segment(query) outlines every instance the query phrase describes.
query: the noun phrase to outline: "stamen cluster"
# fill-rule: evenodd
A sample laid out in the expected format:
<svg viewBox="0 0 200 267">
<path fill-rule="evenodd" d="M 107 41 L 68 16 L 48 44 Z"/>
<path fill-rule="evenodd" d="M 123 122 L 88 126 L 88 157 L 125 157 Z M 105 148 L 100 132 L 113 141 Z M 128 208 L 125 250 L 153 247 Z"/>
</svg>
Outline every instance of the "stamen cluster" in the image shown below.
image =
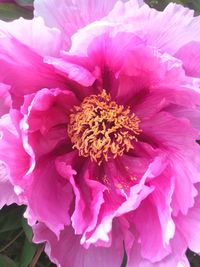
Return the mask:
<svg viewBox="0 0 200 267">
<path fill-rule="evenodd" d="M 107 161 L 111 158 L 115 158 L 118 156 L 122 156 L 124 152 L 128 152 L 129 150 L 134 148 L 133 141 L 137 141 L 137 137 L 141 131 L 139 128 L 139 120 L 135 114 L 131 112 L 130 107 L 126 108 L 122 105 L 118 105 L 116 102 L 112 101 L 110 96 L 104 89 L 100 95 L 91 95 L 83 100 L 80 106 L 76 106 L 74 107 L 69 119 L 68 129 L 68 133 L 74 148 L 78 149 L 80 156 L 89 157 L 100 165 L 103 160 Z"/>
</svg>

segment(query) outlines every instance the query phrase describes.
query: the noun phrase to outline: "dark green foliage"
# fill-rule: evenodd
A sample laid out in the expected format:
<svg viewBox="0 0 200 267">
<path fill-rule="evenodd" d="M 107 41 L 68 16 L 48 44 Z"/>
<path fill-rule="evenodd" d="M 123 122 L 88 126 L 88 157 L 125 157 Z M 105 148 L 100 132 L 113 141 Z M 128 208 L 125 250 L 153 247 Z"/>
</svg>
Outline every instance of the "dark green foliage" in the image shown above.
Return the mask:
<svg viewBox="0 0 200 267">
<path fill-rule="evenodd" d="M 0 267 L 29 267 L 32 262 L 36 259 L 36 263 L 31 267 L 52 267 L 56 265 L 50 263 L 46 255 L 43 251 L 43 245 L 36 245 L 31 242 L 32 238 L 32 230 L 28 225 L 25 218 L 22 216 L 25 210 L 25 206 L 10 205 L 12 206 L 4 207 L 0 212 Z"/>
<path fill-rule="evenodd" d="M 185 6 L 195 10 L 197 15 L 198 14 L 200 13 L 200 0 L 170 0 L 172 1 L 168 0 L 145 0 L 146 3 L 150 5 L 150 6 L 155 8 L 159 10 L 163 10 L 170 2 L 175 2 L 173 3 L 181 4 Z"/>
<path fill-rule="evenodd" d="M 191 252 L 193 251 L 188 250 L 186 254 L 190 262 L 191 267 L 199 267 L 200 265 L 200 256 L 195 253 Z"/>
<path fill-rule="evenodd" d="M 20 17 L 23 17 L 27 19 L 31 19 L 33 16 L 33 12 L 32 10 L 15 4 L 9 3 L 0 3 L 0 18 L 1 20 L 10 21 L 16 19 Z"/>
</svg>

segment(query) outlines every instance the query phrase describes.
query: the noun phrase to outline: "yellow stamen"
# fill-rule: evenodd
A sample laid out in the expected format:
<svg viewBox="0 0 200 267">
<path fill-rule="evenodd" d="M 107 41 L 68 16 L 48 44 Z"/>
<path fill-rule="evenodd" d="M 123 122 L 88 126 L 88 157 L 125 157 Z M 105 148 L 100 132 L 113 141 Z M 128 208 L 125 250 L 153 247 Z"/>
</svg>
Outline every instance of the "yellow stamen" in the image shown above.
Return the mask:
<svg viewBox="0 0 200 267">
<path fill-rule="evenodd" d="M 79 106 L 75 106 L 69 118 L 68 133 L 74 148 L 78 149 L 80 156 L 89 157 L 100 165 L 103 160 L 107 161 L 111 158 L 115 158 L 118 156 L 122 156 L 124 152 L 128 152 L 129 150 L 134 148 L 133 141 L 137 141 L 137 136 L 142 132 L 139 128 L 139 120 L 135 114 L 130 112 L 130 107 L 126 108 L 122 105 L 118 105 L 116 102 L 112 101 L 110 96 L 104 89 L 100 95 L 91 95 L 85 98 Z"/>
</svg>

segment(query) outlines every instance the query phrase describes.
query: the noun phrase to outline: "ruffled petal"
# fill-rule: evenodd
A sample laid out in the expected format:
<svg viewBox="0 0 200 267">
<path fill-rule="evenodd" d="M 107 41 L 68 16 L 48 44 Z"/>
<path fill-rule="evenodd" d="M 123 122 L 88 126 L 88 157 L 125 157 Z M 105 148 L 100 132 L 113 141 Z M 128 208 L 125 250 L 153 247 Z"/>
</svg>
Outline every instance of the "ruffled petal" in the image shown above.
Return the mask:
<svg viewBox="0 0 200 267">
<path fill-rule="evenodd" d="M 0 163 L 0 209 L 5 205 L 9 205 L 14 203 L 18 203 L 18 198 L 15 192 L 14 191 L 14 187 L 10 182 L 8 179 L 8 171 L 6 170 L 6 166 L 1 161 Z"/>
<path fill-rule="evenodd" d="M 67 135 L 67 129 L 68 117 L 71 109 L 74 105 L 78 105 L 79 102 L 75 95 L 71 92 L 66 90 L 54 89 L 41 89 L 35 94 L 28 95 L 24 97 L 24 103 L 21 109 L 21 113 L 23 114 L 23 118 L 20 122 L 20 127 L 21 129 L 23 142 L 25 147 L 30 147 L 33 152 L 35 158 L 37 159 L 43 155 L 47 154 L 51 152 L 56 148 L 58 154 L 59 150 L 63 150 L 63 145 L 66 149 L 72 146 Z"/>
<path fill-rule="evenodd" d="M 179 215 L 176 220 L 176 223 L 179 230 L 188 242 L 188 247 L 193 251 L 197 253 L 200 253 L 200 238 L 198 234 L 200 230 L 200 200 L 199 191 L 200 187 L 198 183 L 197 188 L 198 192 L 198 196 L 195 198 L 195 202 L 194 206 L 190 209 L 186 216 L 182 215 Z"/>
<path fill-rule="evenodd" d="M 6 85 L 2 83 L 0 83 L 0 117 L 5 114 L 8 113 L 10 105 L 11 105 L 11 98 L 9 92 L 10 86 Z"/>
<path fill-rule="evenodd" d="M 192 126 L 193 127 L 199 131 L 200 131 L 200 120 L 199 122 L 200 114 L 200 107 L 196 108 L 188 108 L 175 105 L 170 107 L 169 106 L 169 110 L 172 115 L 176 117 L 185 118 L 187 118 L 190 122 Z M 168 109 L 164 109 L 167 111 L 168 111 Z M 199 139 L 200 137 L 196 138 Z"/>
<path fill-rule="evenodd" d="M 13 184 L 18 185 L 20 185 L 23 181 L 23 177 L 29 169 L 31 164 L 30 156 L 27 154 L 23 147 L 20 136 L 11 119 L 9 115 L 4 115 L 0 120 L 0 136 L 2 133 L 2 137 L 0 141 L 0 159 L 5 162 L 8 169 L 9 177 L 13 183 Z M 9 151 L 9 153 L 6 152 Z"/>
<path fill-rule="evenodd" d="M 121 237 L 118 232 L 113 233 L 113 237 L 112 244 L 108 247 L 98 247 L 92 246 L 88 249 L 86 249 L 80 245 L 80 236 L 76 235 L 71 227 L 66 227 L 62 232 L 59 240 L 57 240 L 55 235 L 42 224 L 38 224 L 33 227 L 34 235 L 34 241 L 35 243 L 47 241 L 45 250 L 48 255 L 53 262 L 57 264 L 58 267 L 69 267 L 67 266 L 76 267 L 94 267 L 92 266 L 101 267 L 106 267 L 108 266 L 119 267 L 122 261 L 123 255 L 123 243 Z"/>
<path fill-rule="evenodd" d="M 200 41 L 198 42 L 192 42 L 188 43 L 179 49 L 175 55 L 175 56 L 183 61 L 183 66 L 185 70 L 187 75 L 195 77 L 200 77 Z"/>
<path fill-rule="evenodd" d="M 122 32 L 113 25 L 103 21 L 95 22 L 80 31 L 72 37 L 72 46 L 69 53 L 62 53 L 63 61 L 70 61 L 74 64 L 80 64 L 91 71 L 97 77 L 96 85 L 109 91 L 113 99 L 120 103 L 133 106 L 133 110 L 146 115 L 149 109 L 149 117 L 154 113 L 172 104 L 184 105 L 190 107 L 195 105 L 199 105 L 200 95 L 197 89 L 198 84 L 191 78 L 186 76 L 182 65 L 182 61 L 174 57 L 167 53 L 162 53 L 157 48 L 153 47 L 147 46 L 144 40 L 134 33 L 128 32 Z"/>
<path fill-rule="evenodd" d="M 173 214 L 177 214 L 180 209 L 182 213 L 186 214 L 189 208 L 194 205 L 194 197 L 197 193 L 193 184 L 194 183 L 199 181 L 200 166 L 199 157 L 199 153 L 200 149 L 199 145 L 195 141 L 198 136 L 198 132 L 192 128 L 188 120 L 184 119 L 176 118 L 165 112 L 160 112 L 150 120 L 144 121 L 141 123 L 141 127 L 145 136 L 144 138 L 150 140 L 155 146 L 168 152 L 168 156 L 175 180 L 175 187 L 173 197 L 173 205 L 172 203 Z M 180 132 L 180 126 L 183 131 Z M 185 201 L 181 200 L 185 199 Z"/>
<path fill-rule="evenodd" d="M 148 260 L 143 258 L 141 255 L 141 248 L 139 243 L 134 242 L 134 244 L 129 252 L 127 267 L 176 267 L 189 267 L 190 265 L 185 255 L 185 252 L 187 248 L 187 244 L 186 244 L 185 240 L 180 233 L 180 232 L 176 231 L 176 234 L 171 243 L 172 253 L 160 261 L 154 263 Z"/>
<path fill-rule="evenodd" d="M 73 0 L 60 0 L 59 2 L 54 0 L 34 0 L 35 14 L 37 16 L 42 16 L 48 26 L 52 27 L 56 27 L 63 32 L 63 37 L 66 43 L 66 48 L 70 48 L 70 38 L 74 32 L 95 20 L 98 20 L 107 15 L 112 8 L 116 0 L 112 0 L 108 1 L 104 0 L 98 0 L 94 1 L 88 0 L 87 1 L 79 0 L 71 1 Z"/>
<path fill-rule="evenodd" d="M 57 172 L 54 160 L 53 161 L 50 157 L 47 162 L 40 162 L 36 165 L 36 169 L 29 175 L 25 176 L 28 181 L 28 184 L 24 185 L 24 194 L 28 202 L 28 207 L 25 215 L 31 225 L 35 224 L 38 220 L 45 223 L 58 237 L 61 230 L 63 230 L 65 225 L 70 224 L 69 210 L 73 196 L 72 192 L 71 187 Z"/>
<path fill-rule="evenodd" d="M 159 48 L 163 51 L 166 51 L 172 55 L 176 54 L 176 51 L 190 41 L 199 39 L 199 33 L 200 33 L 198 25 L 200 20 L 193 17 L 194 11 L 177 4 L 170 3 L 163 12 L 155 12 L 153 9 L 150 15 L 146 26 L 147 34 L 147 44 L 155 46 Z"/>
<path fill-rule="evenodd" d="M 167 84 L 163 85 L 157 86 L 150 91 L 145 90 L 143 95 L 135 95 L 136 99 L 138 98 L 138 102 L 137 99 L 134 103 L 134 97 L 133 100 L 133 110 L 141 120 L 141 121 L 151 119 L 155 115 L 161 111 L 166 111 L 174 116 L 179 117 L 188 118 L 191 123 L 198 129 L 198 120 L 197 122 L 200 97 L 200 93 L 197 91 L 195 91 L 195 86 L 184 84 L 179 84 L 172 86 L 171 84 L 167 85 Z"/>
<path fill-rule="evenodd" d="M 140 243 L 140 251 L 141 255 L 144 259 L 148 259 L 152 263 L 163 260 L 165 257 L 171 253 L 171 247 L 170 240 L 174 237 L 175 231 L 175 224 L 172 218 L 172 210 L 171 205 L 172 199 L 172 195 L 174 191 L 174 181 L 171 176 L 169 169 L 169 163 L 167 158 L 164 154 L 161 158 L 161 156 L 156 159 L 152 166 L 152 174 L 146 179 L 146 184 L 151 185 L 154 189 L 150 195 L 145 199 L 144 199 L 139 208 L 132 212 L 129 216 L 129 221 L 131 225 L 135 225 L 138 234 L 134 234 L 138 237 L 138 243 Z"/>
<path fill-rule="evenodd" d="M 105 204 L 104 202 L 99 214 L 98 224 L 97 224 L 95 229 L 86 235 L 85 242 L 89 244 L 97 244 L 102 242 L 109 243 L 110 239 L 109 235 L 112 228 L 112 225 L 114 218 L 121 218 L 122 215 L 126 215 L 130 212 L 132 213 L 137 210 L 142 208 L 140 206 L 141 204 L 154 191 L 154 185 L 151 186 L 145 183 L 150 178 L 158 176 L 163 169 L 162 158 L 156 157 L 151 164 L 148 164 L 143 175 L 140 180 L 133 184 L 127 191 L 127 184 L 123 184 L 118 188 L 118 184 L 114 190 L 112 187 L 112 183 L 115 185 L 114 181 L 120 180 L 121 172 L 112 164 L 108 165 L 105 170 L 106 179 L 108 182 L 108 188 L 109 190 L 104 193 Z M 131 172 L 131 163 L 129 166 Z M 133 167 L 134 165 L 134 157 L 133 160 Z"/>
<path fill-rule="evenodd" d="M 67 61 L 65 61 L 61 58 L 45 57 L 45 63 L 49 64 L 55 67 L 57 71 L 59 71 L 62 75 L 67 77 L 67 78 L 72 80 L 86 87 L 91 86 L 95 81 L 95 76 L 89 71 L 85 68 L 78 64 L 74 64 Z M 85 90 L 86 91 L 85 94 L 89 93 Z"/>
<path fill-rule="evenodd" d="M 164 158 L 161 164 L 167 168 L 162 172 L 162 174 L 154 179 L 150 179 L 149 181 L 150 185 L 155 187 L 154 191 L 152 193 L 149 198 L 150 200 L 157 210 L 158 217 L 159 219 L 162 232 L 162 240 L 163 244 L 162 244 L 164 247 L 168 245 L 170 241 L 174 236 L 175 232 L 175 224 L 173 220 L 172 213 L 172 209 L 171 205 L 172 201 L 172 197 L 174 193 L 174 184 L 173 173 L 174 172 L 169 169 L 168 162 L 167 158 Z M 153 228 L 152 230 L 152 235 L 153 233 Z"/>
<path fill-rule="evenodd" d="M 44 23 L 43 19 L 40 16 L 39 18 L 35 18 L 31 20 L 27 20 L 22 18 L 10 22 L 6 22 L 0 21 L 0 30 L 1 34 L 4 34 L 12 38 L 12 37 L 33 50 L 33 51 L 42 56 L 59 56 L 60 51 L 63 47 L 63 42 L 61 36 L 60 30 L 53 28 L 48 28 Z"/>
<path fill-rule="evenodd" d="M 144 4 L 136 7 L 135 1 L 129 1 L 123 4 L 123 3 L 118 2 L 112 11 L 105 20 L 107 20 L 115 24 L 120 23 L 127 26 L 131 32 L 137 32 L 145 41 L 147 45 L 154 46 L 158 48 L 163 52 L 167 52 L 173 55 L 182 47 L 186 44 L 192 41 L 200 42 L 199 17 L 193 17 L 194 11 L 177 4 L 171 3 L 166 7 L 164 11 L 160 12 L 150 8 L 148 5 Z"/>
<path fill-rule="evenodd" d="M 4 35 L 1 39 L 0 44 L 0 62 L 1 66 L 0 73 L 0 82 L 7 83 L 5 84 L 11 85 L 10 91 L 13 95 L 12 100 L 15 100 L 15 96 L 22 97 L 26 94 L 29 94 L 35 92 L 39 89 L 44 88 L 57 88 L 55 87 L 65 88 L 66 84 L 66 80 L 59 75 L 54 72 L 54 68 L 51 66 L 43 63 L 43 58 L 28 47 L 21 43 L 17 40 L 12 37 Z"/>
<path fill-rule="evenodd" d="M 79 172 L 73 170 L 74 177 L 69 175 L 67 170 L 72 168 L 72 166 L 76 166 L 75 161 L 77 161 L 77 157 L 78 157 L 77 153 L 72 152 L 57 158 L 56 164 L 58 172 L 65 178 L 68 179 L 72 186 L 75 196 L 75 209 L 72 216 L 72 225 L 74 229 L 76 234 L 84 234 L 83 237 L 88 232 L 92 231 L 96 226 L 98 220 L 98 216 L 102 205 L 104 202 L 103 192 L 107 189 L 105 186 L 94 179 L 96 174 L 95 171 L 95 165 L 90 162 L 86 161 L 87 162 L 81 164 L 82 166 Z"/>
</svg>

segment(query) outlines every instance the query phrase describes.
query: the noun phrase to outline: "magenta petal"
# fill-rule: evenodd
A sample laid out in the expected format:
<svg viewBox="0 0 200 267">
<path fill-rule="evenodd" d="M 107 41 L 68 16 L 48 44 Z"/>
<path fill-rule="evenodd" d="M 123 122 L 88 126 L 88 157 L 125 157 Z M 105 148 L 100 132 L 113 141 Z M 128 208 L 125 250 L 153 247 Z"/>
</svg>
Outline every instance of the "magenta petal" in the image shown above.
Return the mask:
<svg viewBox="0 0 200 267">
<path fill-rule="evenodd" d="M 16 202 L 27 206 L 25 215 L 35 234 L 34 241 L 39 243 L 45 240 L 47 254 L 58 267 L 113 267 L 120 267 L 125 248 L 129 267 L 172 267 L 189 266 L 185 253 L 188 247 L 200 254 L 199 236 L 195 233 L 200 231 L 199 183 L 200 179 L 200 148 L 196 141 L 200 136 L 200 73 L 199 68 L 200 18 L 193 16 L 193 11 L 172 3 L 167 6 L 163 12 L 152 9 L 141 0 L 120 1 L 110 0 L 35 0 L 35 19 L 28 21 L 21 19 L 7 23 L 0 20 L 0 161 L 6 164 L 6 176 L 0 168 L 0 207 Z M 102 151 L 106 156 L 109 149 L 108 158 L 97 163 L 88 157 L 91 142 L 97 153 L 103 143 L 103 136 L 108 137 L 110 127 L 115 128 Z M 75 119 L 74 126 L 78 139 L 81 132 L 80 125 L 88 129 L 82 134 L 83 149 L 77 148 L 77 140 L 73 141 L 68 130 Z M 130 140 L 133 146 L 129 146 L 128 133 L 137 125 L 129 124 L 131 115 L 138 117 L 139 130 L 135 132 L 137 139 Z M 115 103 L 109 103 L 109 111 L 104 110 L 104 90 L 117 105 L 118 110 L 123 116 L 115 112 Z M 80 104 L 88 106 L 84 114 L 78 113 Z M 112 119 L 102 118 L 100 126 L 99 117 L 104 113 Z M 91 110 L 95 110 L 93 122 L 89 117 Z M 121 149 L 112 144 L 115 137 Z M 128 145 L 123 152 L 123 144 Z M 91 134 L 97 136 L 96 142 Z M 18 194 L 15 200 L 14 190 Z M 128 123 L 125 128 L 123 123 Z"/>
<path fill-rule="evenodd" d="M 149 121 L 144 121 L 142 124 L 142 128 L 147 136 L 153 141 L 158 144 L 160 148 L 166 151 L 165 146 L 169 154 L 169 159 L 171 167 L 173 171 L 173 175 L 175 178 L 175 188 L 173 196 L 173 203 L 172 205 L 174 214 L 176 214 L 180 209 L 182 213 L 186 214 L 189 208 L 194 205 L 194 196 L 196 195 L 196 191 L 192 183 L 199 181 L 200 164 L 199 153 L 200 149 L 199 145 L 195 141 L 198 136 L 198 132 L 192 128 L 188 120 L 184 119 L 176 118 L 172 116 L 167 113 L 163 112 L 158 114 L 152 118 L 153 123 Z M 177 125 L 181 127 L 182 131 L 180 131 Z M 183 197 L 186 200 L 187 197 L 187 201 L 182 201 Z M 151 125 L 147 126 L 150 122 Z M 156 136 L 154 135 L 156 132 Z"/>
<path fill-rule="evenodd" d="M 139 231 L 141 240 L 141 253 L 142 257 L 151 261 L 154 262 L 161 260 L 165 257 L 170 254 L 171 250 L 170 246 L 168 245 L 163 245 L 162 236 L 162 231 L 156 209 L 149 201 L 145 201 L 141 204 L 140 209 L 136 210 L 132 218 L 136 226 L 137 231 Z"/>
<path fill-rule="evenodd" d="M 200 52 L 199 54 L 200 48 L 200 42 L 191 42 L 182 47 L 178 50 L 175 56 L 183 61 L 183 66 L 185 70 L 187 75 L 195 77 L 199 77 L 200 75 Z"/>
<path fill-rule="evenodd" d="M 0 117 L 5 114 L 8 113 L 11 103 L 11 98 L 9 92 L 10 86 L 0 83 Z"/>
<path fill-rule="evenodd" d="M 20 123 L 21 127 L 23 141 L 34 151 L 34 156 L 37 158 L 45 154 L 52 152 L 56 148 L 62 150 L 62 145 L 69 146 L 69 139 L 67 135 L 67 125 L 68 115 L 71 109 L 74 105 L 78 105 L 79 102 L 76 97 L 72 92 L 66 90 L 54 89 L 41 89 L 35 94 L 25 96 L 24 103 L 21 108 L 21 112 L 24 116 Z"/>
<path fill-rule="evenodd" d="M 189 108 L 178 106 L 172 106 L 174 107 L 170 107 L 170 112 L 173 116 L 177 117 L 186 118 L 190 121 L 191 124 L 195 129 L 200 130 L 200 120 L 199 122 L 200 114 L 200 108 L 195 109 Z M 198 138 L 199 140 L 199 137 Z"/>
<path fill-rule="evenodd" d="M 22 182 L 23 184 L 23 177 L 29 169 L 31 164 L 30 160 L 30 156 L 25 151 L 18 132 L 17 131 L 11 120 L 10 116 L 6 115 L 4 115 L 0 120 L 0 135 L 2 132 L 2 138 L 0 141 L 0 154 L 1 160 L 5 162 L 7 166 L 9 174 L 9 180 L 10 178 L 14 185 L 21 185 Z M 6 151 L 10 151 L 7 154 Z"/>
<path fill-rule="evenodd" d="M 51 231 L 42 224 L 38 224 L 33 227 L 34 235 L 34 242 L 38 243 L 39 242 L 47 241 L 45 252 L 49 255 L 50 259 L 60 267 L 95 267 L 109 267 L 107 266 L 119 267 L 122 261 L 123 255 L 123 243 L 119 236 L 119 233 L 113 234 L 113 238 L 112 243 L 110 247 L 96 247 L 91 245 L 89 249 L 85 249 L 80 243 L 80 236 L 75 235 L 71 227 L 65 227 L 60 236 L 59 241 L 56 237 Z"/>
<path fill-rule="evenodd" d="M 147 186 L 144 184 L 147 178 L 156 175 L 159 168 L 155 168 L 157 164 L 155 160 L 149 167 L 146 171 L 139 183 L 130 187 L 128 194 L 122 188 L 121 195 L 113 192 L 105 191 L 104 196 L 105 200 L 100 211 L 98 223 L 94 229 L 81 240 L 89 244 L 92 243 L 94 244 L 102 241 L 109 244 L 110 238 L 110 234 L 112 227 L 113 220 L 121 216 L 138 209 L 144 199 L 150 194 L 151 194 L 154 189 L 154 187 Z M 112 166 L 107 166 L 106 171 L 107 178 L 111 181 L 120 172 Z"/>
<path fill-rule="evenodd" d="M 169 244 L 170 238 L 171 240 L 174 236 L 175 232 L 175 224 L 172 217 L 172 209 L 171 204 L 172 200 L 172 196 L 174 192 L 174 180 L 172 177 L 172 172 L 169 171 L 169 167 L 168 165 L 168 169 L 165 170 L 161 175 L 150 181 L 150 184 L 155 186 L 155 190 L 151 194 L 150 198 L 154 206 L 156 207 L 160 223 L 160 225 L 162 229 L 162 238 L 163 244 L 164 246 Z"/>
<path fill-rule="evenodd" d="M 80 84 L 87 87 L 92 85 L 94 83 L 95 79 L 95 77 L 85 68 L 77 64 L 73 64 L 63 60 L 59 58 L 46 57 L 45 59 L 45 63 L 47 63 L 53 65 L 56 69 L 60 71 L 62 75 L 67 77 L 67 78 Z"/>
<path fill-rule="evenodd" d="M 57 169 L 62 176 L 69 180 L 73 188 L 75 196 L 75 209 L 73 214 L 71 218 L 72 220 L 72 225 L 74 229 L 76 234 L 82 234 L 86 235 L 86 233 L 92 231 L 96 226 L 98 219 L 98 215 L 100 211 L 101 207 L 104 202 L 103 193 L 106 189 L 106 187 L 97 181 L 93 180 L 94 174 L 95 176 L 95 171 L 93 170 L 94 164 L 90 163 L 85 163 L 85 166 L 82 167 L 81 175 L 77 177 L 75 175 L 78 173 L 74 170 L 72 170 L 73 159 L 78 156 L 73 152 L 58 158 L 56 163 Z M 68 174 L 71 173 L 71 175 Z"/>
<path fill-rule="evenodd" d="M 185 255 L 185 251 L 187 247 L 187 246 L 184 239 L 178 231 L 177 231 L 175 236 L 172 242 L 171 241 L 172 253 L 168 256 L 166 257 L 161 261 L 154 263 L 148 260 L 143 258 L 141 255 L 141 251 L 140 244 L 135 242 L 129 254 L 131 256 L 129 257 L 128 258 L 127 267 L 170 267 L 174 266 L 179 267 L 189 267 L 190 265 Z"/>
<path fill-rule="evenodd" d="M 8 179 L 8 174 L 6 168 L 4 164 L 0 162 L 0 209 L 5 205 L 9 205 L 14 203 L 18 203 L 18 198 L 15 192 L 14 191 L 14 186 L 12 185 Z"/>
<path fill-rule="evenodd" d="M 31 225 L 35 224 L 37 220 L 43 222 L 57 235 L 59 235 L 60 231 L 64 229 L 64 226 L 70 224 L 70 218 L 68 214 L 72 199 L 72 193 L 71 186 L 67 182 L 63 180 L 57 172 L 53 161 L 50 158 L 48 163 L 39 163 L 35 171 L 26 178 L 29 179 L 29 185 L 24 188 L 24 193 L 28 199 L 28 209 L 26 215 Z"/>
<path fill-rule="evenodd" d="M 189 90 L 186 85 L 175 85 L 167 85 L 163 86 L 161 85 L 153 89 L 149 92 L 144 93 L 144 98 L 139 101 L 133 107 L 134 111 L 139 117 L 143 121 L 150 119 L 154 115 L 163 110 L 167 111 L 178 117 L 188 118 L 191 121 L 193 121 L 192 117 L 198 112 L 198 107 L 200 100 L 200 94 L 194 90 Z M 189 110 L 191 114 L 188 114 Z M 177 115 L 175 114 L 177 110 Z M 167 82 L 167 76 L 166 79 Z"/>
<path fill-rule="evenodd" d="M 171 252 L 171 248 L 169 244 L 169 240 L 174 236 L 175 230 L 175 226 L 172 218 L 171 211 L 172 213 L 171 204 L 171 197 L 174 189 L 173 185 L 173 181 L 174 180 L 170 181 L 170 173 L 166 172 L 169 163 L 165 163 L 158 158 L 151 167 L 151 172 L 147 181 L 154 189 L 152 193 L 141 203 L 140 208 L 135 210 L 130 217 L 130 221 L 134 223 L 140 236 L 139 241 L 141 245 L 141 253 L 142 257 L 151 261 L 154 262 L 162 260 L 165 257 Z"/>
<path fill-rule="evenodd" d="M 19 96 L 23 96 L 24 94 L 36 92 L 39 88 L 55 88 L 60 86 L 62 88 L 66 86 L 63 80 L 59 75 L 55 74 L 53 67 L 43 63 L 43 58 L 38 54 L 34 52 L 29 48 L 15 39 L 10 37 L 2 37 L 0 44 L 0 61 L 1 65 L 0 74 L 0 81 L 5 83 L 11 85 L 11 91 L 14 95 Z"/>
<path fill-rule="evenodd" d="M 193 251 L 197 253 L 200 253 L 200 238 L 198 234 L 197 234 L 200 230 L 200 198 L 199 194 L 198 192 L 198 195 L 195 199 L 195 204 L 189 211 L 187 215 L 188 216 L 181 215 L 177 217 L 176 223 L 180 231 L 187 241 L 188 243 L 188 247 Z M 199 184 L 198 184 L 197 188 L 199 192 L 200 187 Z"/>
</svg>

